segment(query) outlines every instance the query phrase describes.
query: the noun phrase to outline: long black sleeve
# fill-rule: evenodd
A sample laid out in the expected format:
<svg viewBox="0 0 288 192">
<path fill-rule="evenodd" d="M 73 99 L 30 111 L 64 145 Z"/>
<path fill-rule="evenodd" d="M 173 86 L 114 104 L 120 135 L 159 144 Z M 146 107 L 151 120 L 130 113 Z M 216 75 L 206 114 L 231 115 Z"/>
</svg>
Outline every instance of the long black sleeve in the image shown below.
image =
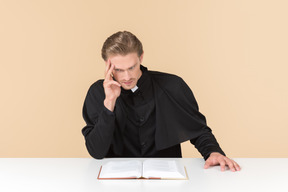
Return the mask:
<svg viewBox="0 0 288 192">
<path fill-rule="evenodd" d="M 225 154 L 221 148 L 220 147 L 216 139 L 212 133 L 210 128 L 206 127 L 202 129 L 204 129 L 204 133 L 202 134 L 198 137 L 194 139 L 190 140 L 190 141 L 201 154 L 204 158 L 206 160 L 207 160 L 212 152 L 217 152 L 225 156 Z"/>
<path fill-rule="evenodd" d="M 212 132 L 212 131 L 207 125 L 206 121 L 206 117 L 199 111 L 199 107 L 197 102 L 192 91 L 183 80 L 182 89 L 183 91 L 186 96 L 190 98 L 190 102 L 193 103 L 192 108 L 194 108 L 194 113 L 195 117 L 197 117 L 199 121 L 203 123 L 204 126 L 202 128 L 202 134 L 199 136 L 195 138 L 190 140 L 190 143 L 194 145 L 196 149 L 200 152 L 204 159 L 207 160 L 212 152 L 218 152 L 223 155 L 225 156 L 225 154 L 221 148 Z"/>
<path fill-rule="evenodd" d="M 192 104 L 190 107 L 194 109 L 192 113 L 193 113 L 196 118 L 198 118 L 199 122 L 202 122 L 203 126 L 201 132 L 202 132 L 199 136 L 195 138 L 190 140 L 190 141 L 201 154 L 205 160 L 209 158 L 209 157 L 212 152 L 218 152 L 223 155 L 225 156 L 225 154 L 221 148 L 212 132 L 212 130 L 207 126 L 206 117 L 199 111 L 199 107 L 197 102 L 192 91 L 187 84 L 183 81 L 182 82 L 180 87 L 182 88 L 183 92 Z"/>
<path fill-rule="evenodd" d="M 83 117 L 87 125 L 82 129 L 82 133 L 85 137 L 86 145 L 88 151 L 91 156 L 97 159 L 101 159 L 105 157 L 108 152 L 113 139 L 113 134 L 116 126 L 115 119 L 115 114 L 107 109 L 104 105 L 103 101 L 105 97 L 103 89 L 101 85 L 103 81 L 98 81 L 92 85 L 89 90 L 86 97 L 83 108 Z"/>
</svg>

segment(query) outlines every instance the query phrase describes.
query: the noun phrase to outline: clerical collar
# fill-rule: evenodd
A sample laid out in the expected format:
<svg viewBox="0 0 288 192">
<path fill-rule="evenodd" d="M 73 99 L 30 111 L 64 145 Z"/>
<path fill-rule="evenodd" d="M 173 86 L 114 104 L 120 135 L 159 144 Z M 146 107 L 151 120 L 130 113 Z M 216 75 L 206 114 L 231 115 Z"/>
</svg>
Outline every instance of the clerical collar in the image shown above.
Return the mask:
<svg viewBox="0 0 288 192">
<path fill-rule="evenodd" d="M 134 93 L 138 88 L 137 84 L 135 87 L 130 90 Z"/>
</svg>

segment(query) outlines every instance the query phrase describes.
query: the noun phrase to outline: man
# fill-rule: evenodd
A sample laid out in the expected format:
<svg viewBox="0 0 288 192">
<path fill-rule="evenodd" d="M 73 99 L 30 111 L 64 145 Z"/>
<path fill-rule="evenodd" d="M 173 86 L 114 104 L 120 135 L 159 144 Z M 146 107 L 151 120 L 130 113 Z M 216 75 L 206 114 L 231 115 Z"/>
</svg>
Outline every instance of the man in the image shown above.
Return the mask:
<svg viewBox="0 0 288 192">
<path fill-rule="evenodd" d="M 106 63 L 105 76 L 105 80 L 99 80 L 92 85 L 89 90 L 86 97 L 83 108 L 83 117 L 87 125 L 83 128 L 82 132 L 86 141 L 86 146 L 88 151 L 92 157 L 99 159 L 106 157 L 182 157 L 180 143 L 189 140 L 198 150 L 206 160 L 204 168 L 216 165 L 220 165 L 223 172 L 226 165 L 233 171 L 240 171 L 239 165 L 234 161 L 225 156 L 211 130 L 206 124 L 206 119 L 199 111 L 197 103 L 191 90 L 183 80 L 175 75 L 148 70 L 147 68 L 141 65 L 143 60 L 143 48 L 141 43 L 137 37 L 130 32 L 124 31 L 115 33 L 104 42 L 102 49 L 102 57 Z"/>
</svg>

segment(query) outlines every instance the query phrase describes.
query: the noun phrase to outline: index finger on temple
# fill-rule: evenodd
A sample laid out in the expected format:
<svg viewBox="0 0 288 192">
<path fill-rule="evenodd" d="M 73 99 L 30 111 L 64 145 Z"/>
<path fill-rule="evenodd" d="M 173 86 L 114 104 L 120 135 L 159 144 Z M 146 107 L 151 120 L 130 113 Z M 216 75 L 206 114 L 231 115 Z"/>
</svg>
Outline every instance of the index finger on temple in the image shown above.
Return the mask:
<svg viewBox="0 0 288 192">
<path fill-rule="evenodd" d="M 107 73 L 111 65 L 111 62 L 109 58 L 105 63 L 106 64 L 105 69 L 105 75 Z"/>
<path fill-rule="evenodd" d="M 106 79 L 112 79 L 112 72 L 115 66 L 114 65 L 110 63 L 110 67 L 107 72 L 106 75 Z"/>
</svg>

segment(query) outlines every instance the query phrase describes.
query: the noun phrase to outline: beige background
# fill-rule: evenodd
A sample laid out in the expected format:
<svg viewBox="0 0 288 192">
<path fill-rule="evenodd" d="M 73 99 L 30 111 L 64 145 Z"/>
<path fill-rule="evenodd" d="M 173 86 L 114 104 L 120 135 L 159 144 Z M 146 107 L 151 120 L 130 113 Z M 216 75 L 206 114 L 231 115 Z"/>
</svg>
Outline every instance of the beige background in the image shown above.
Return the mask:
<svg viewBox="0 0 288 192">
<path fill-rule="evenodd" d="M 227 155 L 231 157 L 288 157 L 287 122 L 288 101 L 287 70 L 288 37 L 287 16 L 288 2 L 279 0 L 216 0 L 207 1 L 199 0 L 160 0 L 140 1 L 130 0 L 116 1 L 70 0 L 0 0 L 0 79 L 1 98 L 0 103 L 0 157 L 89 157 L 85 147 L 81 130 L 85 124 L 82 118 L 82 105 L 89 86 L 104 75 L 104 64 L 100 56 L 101 47 L 106 37 L 120 30 L 129 30 L 139 37 L 144 46 L 145 54 L 143 64 L 152 70 L 158 70 L 176 74 L 182 77 L 192 89 L 200 106 L 200 110 L 206 117 L 210 126 Z M 192 145 L 186 142 L 183 146 L 184 157 L 201 157 Z"/>
</svg>

